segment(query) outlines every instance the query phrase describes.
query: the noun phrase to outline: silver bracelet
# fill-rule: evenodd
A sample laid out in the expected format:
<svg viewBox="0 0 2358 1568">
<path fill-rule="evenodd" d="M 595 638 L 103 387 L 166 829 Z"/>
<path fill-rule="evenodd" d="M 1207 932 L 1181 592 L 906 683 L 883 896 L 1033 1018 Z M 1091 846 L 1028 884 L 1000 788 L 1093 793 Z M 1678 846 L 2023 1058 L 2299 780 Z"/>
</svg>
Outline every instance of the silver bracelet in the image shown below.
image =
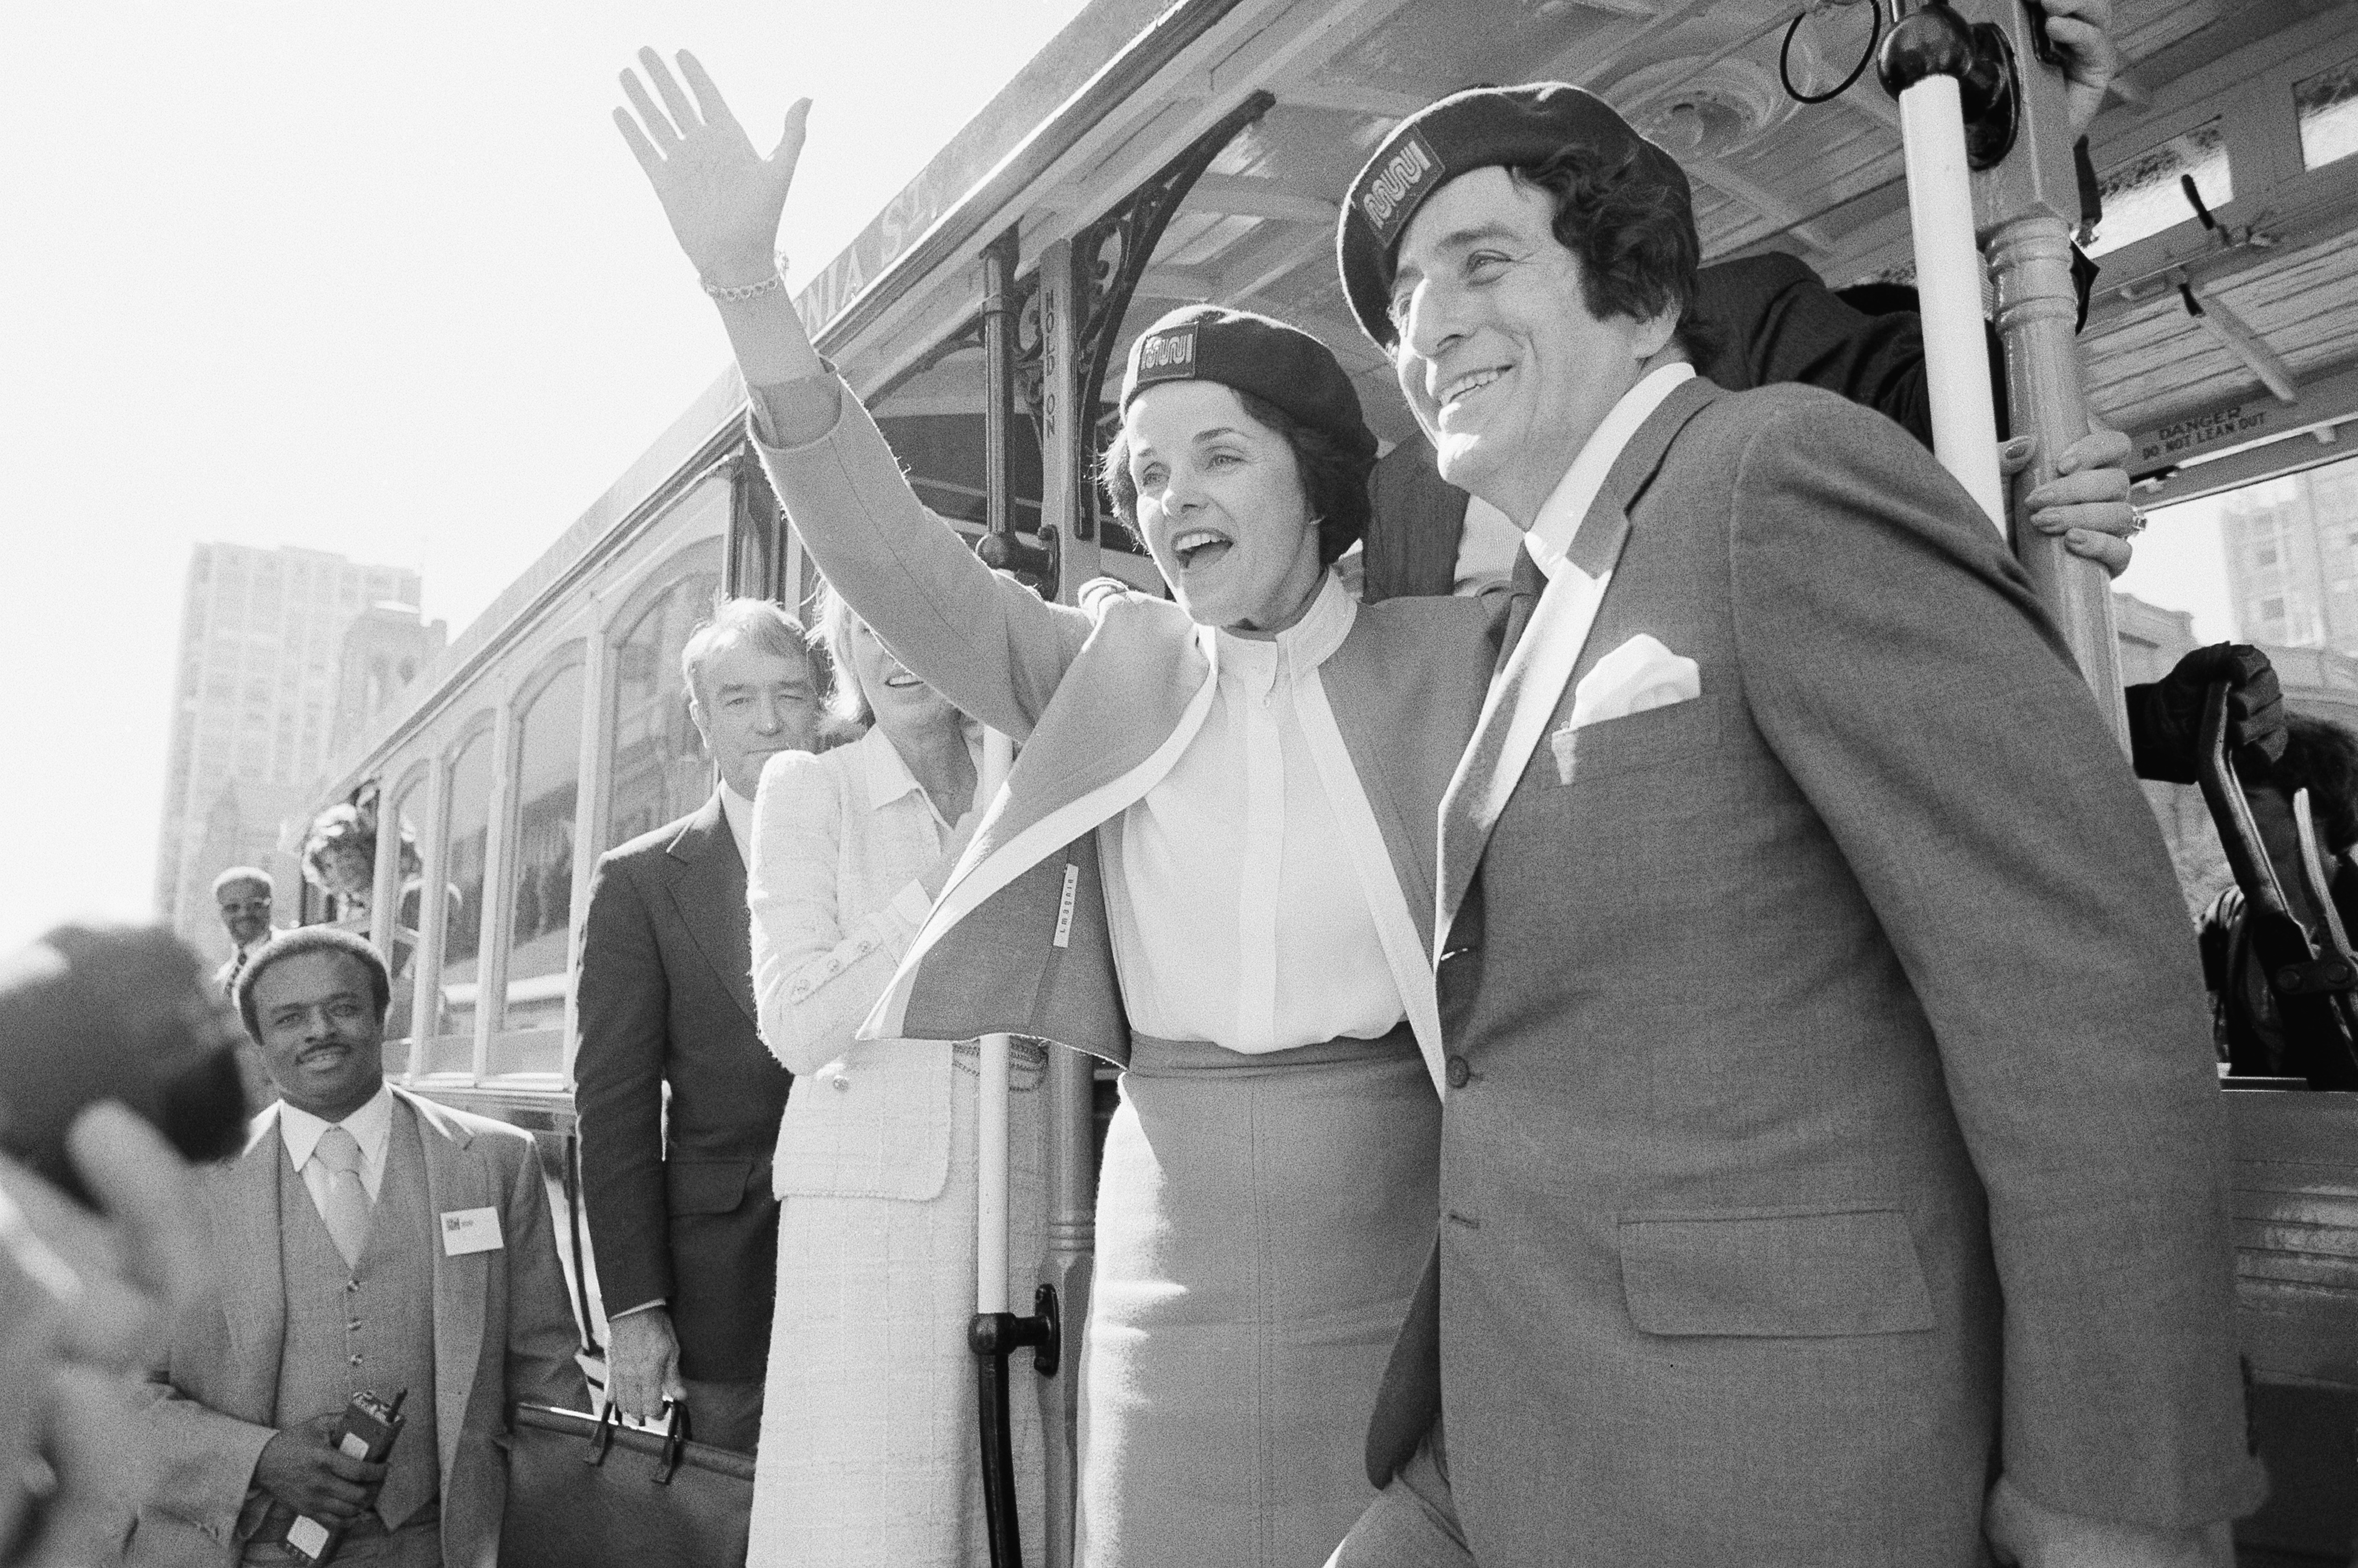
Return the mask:
<svg viewBox="0 0 2358 1568">
<path fill-rule="evenodd" d="M 774 255 L 775 270 L 767 277 L 751 284 L 730 286 L 719 285 L 708 278 L 700 279 L 702 290 L 716 300 L 733 303 L 745 301 L 773 291 L 784 290 L 786 287 L 785 273 L 789 260 L 785 253 L 779 252 Z"/>
</svg>

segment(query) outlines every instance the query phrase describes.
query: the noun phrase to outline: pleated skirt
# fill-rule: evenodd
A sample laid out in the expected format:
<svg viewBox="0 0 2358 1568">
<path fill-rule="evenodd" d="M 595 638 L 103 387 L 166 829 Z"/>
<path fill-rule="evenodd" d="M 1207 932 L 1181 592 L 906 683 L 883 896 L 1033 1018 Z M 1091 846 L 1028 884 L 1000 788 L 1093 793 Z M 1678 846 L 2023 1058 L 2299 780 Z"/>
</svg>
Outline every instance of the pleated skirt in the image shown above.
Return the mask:
<svg viewBox="0 0 2358 1568">
<path fill-rule="evenodd" d="M 1200 1568 L 1203 1564 L 1317 1568 L 1374 1495 L 1362 1470 L 1365 1433 L 1379 1382 L 1435 1234 L 1440 1104 L 1406 1026 L 1377 1041 L 1344 1040 L 1256 1057 L 1206 1044 L 1137 1039 L 1107 1142 L 1098 1203 L 1096 1273 L 1082 1357 L 1077 1562 L 1084 1568 Z"/>
</svg>

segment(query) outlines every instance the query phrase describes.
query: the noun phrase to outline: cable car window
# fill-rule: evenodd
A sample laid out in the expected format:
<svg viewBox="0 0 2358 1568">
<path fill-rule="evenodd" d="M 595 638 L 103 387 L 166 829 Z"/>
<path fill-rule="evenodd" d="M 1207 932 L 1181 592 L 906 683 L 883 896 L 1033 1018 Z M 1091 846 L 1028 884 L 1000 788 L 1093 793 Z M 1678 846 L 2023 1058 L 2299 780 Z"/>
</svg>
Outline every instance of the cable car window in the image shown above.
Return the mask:
<svg viewBox="0 0 2358 1568">
<path fill-rule="evenodd" d="M 877 404 L 875 418 L 923 503 L 939 516 L 979 528 L 987 514 L 984 439 L 985 362 L 979 322 L 937 350 L 934 358 L 898 384 Z M 1028 517 L 1018 512 L 1019 529 L 1037 529 L 1038 462 L 1035 450 L 1033 460 L 1032 507 Z"/>
<path fill-rule="evenodd" d="M 2304 167 L 2313 170 L 2358 152 L 2358 60 L 2353 60 L 2296 82 L 2293 89 Z"/>
<path fill-rule="evenodd" d="M 400 792 L 390 810 L 379 812 L 379 837 L 390 830 L 396 838 L 396 894 L 394 921 L 388 934 L 393 988 L 385 1033 L 387 1041 L 406 1040 L 411 1033 L 416 958 L 422 916 L 423 865 L 412 809 L 422 803 L 423 776 Z"/>
<path fill-rule="evenodd" d="M 557 676 L 536 695 L 520 720 L 518 744 L 517 815 L 512 868 L 510 946 L 503 1029 L 561 1028 L 567 986 L 584 676 L 578 662 Z"/>
<path fill-rule="evenodd" d="M 2131 567 L 2116 582 L 2115 600 L 2125 678 L 2131 684 L 2159 679 L 2186 652 L 2228 640 L 2255 643 L 2268 654 L 2283 687 L 2287 711 L 2358 727 L 2358 459 L 2346 459 L 2152 509 Z M 2231 881 L 2210 816 L 2194 787 L 2149 783 L 2144 785 L 2169 844 L 2190 914 L 2197 916 Z M 2293 461 L 2315 447 L 2304 437 L 2275 448 Z M 2190 463 L 2176 483 L 2195 480 L 2204 465 Z"/>
<path fill-rule="evenodd" d="M 492 732 L 485 726 L 469 741 L 451 769 L 449 800 L 446 863 L 449 902 L 442 947 L 441 1019 L 430 1032 L 435 1036 L 471 1036 L 476 1010 L 478 970 L 492 778 Z M 447 1070 L 467 1065 L 464 1056 L 455 1063 L 445 1058 L 429 1065 L 429 1070 Z"/>
<path fill-rule="evenodd" d="M 2216 117 L 2150 148 L 2104 174 L 2100 183 L 2104 214 L 2094 241 L 2087 247 L 2090 255 L 2100 255 L 2182 223 L 2195 222 L 2197 215 L 2183 189 L 2182 177 L 2190 176 L 2204 206 L 2214 211 L 2234 198 L 2234 188 L 2223 120 Z"/>
<path fill-rule="evenodd" d="M 689 813 L 711 793 L 712 775 L 689 715 L 680 671 L 680 652 L 696 625 L 710 613 L 720 579 L 718 571 L 708 568 L 683 577 L 644 610 L 617 645 L 614 667 L 615 706 L 611 770 L 611 795 L 603 848 L 611 848 Z"/>
</svg>

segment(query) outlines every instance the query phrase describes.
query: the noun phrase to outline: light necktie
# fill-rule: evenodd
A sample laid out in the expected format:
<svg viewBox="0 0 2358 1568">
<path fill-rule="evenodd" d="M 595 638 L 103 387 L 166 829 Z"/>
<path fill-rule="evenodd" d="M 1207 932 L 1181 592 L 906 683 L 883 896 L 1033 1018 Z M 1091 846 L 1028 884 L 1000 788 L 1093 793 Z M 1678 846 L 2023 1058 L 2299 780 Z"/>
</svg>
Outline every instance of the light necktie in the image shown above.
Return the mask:
<svg viewBox="0 0 2358 1568">
<path fill-rule="evenodd" d="M 355 1137 L 341 1125 L 334 1125 L 322 1132 L 312 1155 L 327 1173 L 326 1194 L 320 1214 L 347 1268 L 356 1268 L 367 1237 L 372 1206 L 361 1174 L 362 1154 Z"/>
</svg>

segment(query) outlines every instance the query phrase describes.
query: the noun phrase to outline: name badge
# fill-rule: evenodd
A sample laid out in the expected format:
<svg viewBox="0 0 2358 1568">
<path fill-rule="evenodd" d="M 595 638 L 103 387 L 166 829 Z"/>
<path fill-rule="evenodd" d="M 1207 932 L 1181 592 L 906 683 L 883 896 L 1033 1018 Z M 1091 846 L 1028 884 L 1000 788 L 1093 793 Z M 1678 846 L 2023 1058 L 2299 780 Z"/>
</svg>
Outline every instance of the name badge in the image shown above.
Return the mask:
<svg viewBox="0 0 2358 1568">
<path fill-rule="evenodd" d="M 459 1256 L 502 1249 L 503 1245 L 497 1208 L 486 1207 L 444 1212 L 440 1217 L 441 1238 L 446 1256 Z"/>
</svg>

